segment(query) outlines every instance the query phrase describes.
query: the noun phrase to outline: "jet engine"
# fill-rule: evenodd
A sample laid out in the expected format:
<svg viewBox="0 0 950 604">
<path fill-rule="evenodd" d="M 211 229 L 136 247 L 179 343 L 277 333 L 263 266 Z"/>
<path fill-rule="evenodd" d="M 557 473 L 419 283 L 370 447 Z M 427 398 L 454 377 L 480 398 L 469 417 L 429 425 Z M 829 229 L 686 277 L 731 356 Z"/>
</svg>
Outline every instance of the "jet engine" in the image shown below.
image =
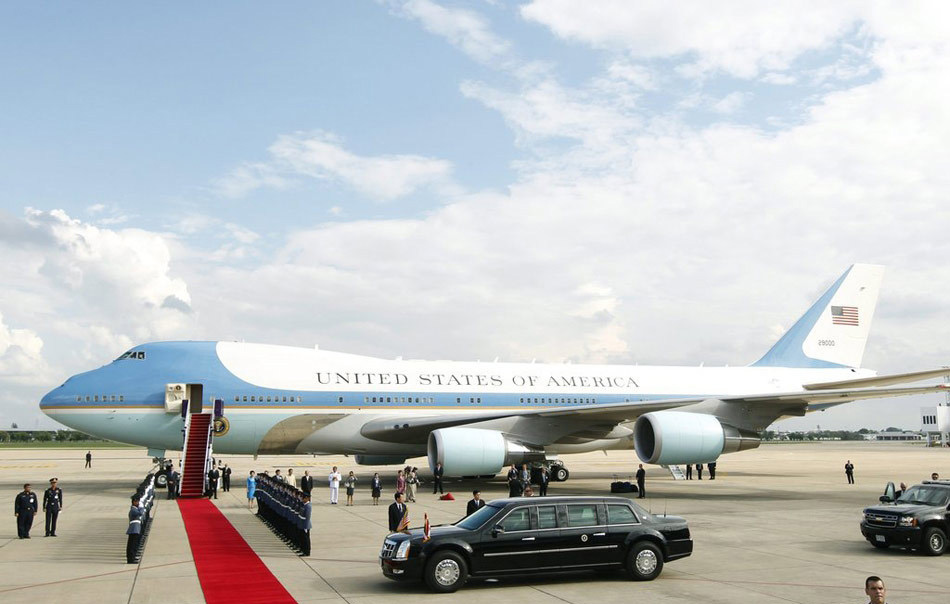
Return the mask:
<svg viewBox="0 0 950 604">
<path fill-rule="evenodd" d="M 721 454 L 756 448 L 761 443 L 758 433 L 738 429 L 721 423 L 715 416 L 706 414 L 674 411 L 660 411 L 645 414 L 638 418 L 634 426 L 634 443 L 637 454 L 644 463 L 665 465 L 691 463 L 705 463 L 716 460 Z"/>
<path fill-rule="evenodd" d="M 428 457 L 430 468 L 434 469 L 437 463 L 441 463 L 445 474 L 452 476 L 495 475 L 504 465 L 527 463 L 545 460 L 544 450 L 511 441 L 499 431 L 460 427 L 451 427 L 431 431 L 428 441 Z"/>
<path fill-rule="evenodd" d="M 402 465 L 406 460 L 406 456 L 380 455 L 366 455 L 360 454 L 355 456 L 355 460 L 358 465 Z"/>
</svg>

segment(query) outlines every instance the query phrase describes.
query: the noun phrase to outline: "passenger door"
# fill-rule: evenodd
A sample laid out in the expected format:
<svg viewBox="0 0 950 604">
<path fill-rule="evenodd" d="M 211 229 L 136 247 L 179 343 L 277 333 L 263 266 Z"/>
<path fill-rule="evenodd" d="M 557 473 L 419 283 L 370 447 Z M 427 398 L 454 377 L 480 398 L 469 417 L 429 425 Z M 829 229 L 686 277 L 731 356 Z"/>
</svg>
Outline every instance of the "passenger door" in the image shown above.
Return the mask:
<svg viewBox="0 0 950 604">
<path fill-rule="evenodd" d="M 559 538 L 560 546 L 557 556 L 561 567 L 587 567 L 608 565 L 612 562 L 611 552 L 616 550 L 607 541 L 607 530 L 604 506 L 595 502 L 570 504 L 561 506 Z"/>
<path fill-rule="evenodd" d="M 606 544 L 611 546 L 610 559 L 621 565 L 624 561 L 626 540 L 629 534 L 639 528 L 640 520 L 635 511 L 629 505 L 622 504 L 610 504 L 606 506 L 607 511 L 608 531 Z"/>
<path fill-rule="evenodd" d="M 538 552 L 537 567 L 542 571 L 561 567 L 560 554 L 561 542 L 560 529 L 558 525 L 557 505 L 536 505 L 537 547 Z"/>
<path fill-rule="evenodd" d="M 533 506 L 526 505 L 514 508 L 498 521 L 485 528 L 475 551 L 477 567 L 473 570 L 477 573 L 485 572 L 493 574 L 512 573 L 536 567 L 537 561 L 537 531 L 532 527 L 531 512 Z"/>
</svg>

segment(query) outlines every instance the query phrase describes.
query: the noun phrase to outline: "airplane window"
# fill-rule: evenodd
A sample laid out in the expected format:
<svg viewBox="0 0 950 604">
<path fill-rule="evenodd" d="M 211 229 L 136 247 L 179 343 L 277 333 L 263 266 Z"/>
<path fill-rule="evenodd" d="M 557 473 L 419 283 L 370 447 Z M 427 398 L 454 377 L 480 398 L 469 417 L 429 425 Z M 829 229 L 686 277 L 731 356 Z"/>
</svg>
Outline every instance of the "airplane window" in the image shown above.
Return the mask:
<svg viewBox="0 0 950 604">
<path fill-rule="evenodd" d="M 248 398 L 245 394 L 242 398 L 242 402 L 247 402 L 248 400 Z"/>
<path fill-rule="evenodd" d="M 94 401 L 97 402 L 99 401 L 99 396 L 97 395 L 94 396 Z"/>
<path fill-rule="evenodd" d="M 477 403 L 479 403 L 480 405 L 481 401 L 481 398 L 479 398 L 481 397 L 477 398 Z"/>
<path fill-rule="evenodd" d="M 298 396 L 297 398 L 297 402 L 302 402 L 302 397 Z"/>
<path fill-rule="evenodd" d="M 115 402 L 116 401 L 116 397 L 115 395 L 111 395 L 110 400 L 111 402 Z"/>
<path fill-rule="evenodd" d="M 122 395 L 119 396 L 119 401 L 122 402 L 124 402 L 124 396 Z"/>
<path fill-rule="evenodd" d="M 342 397 L 338 397 L 338 401 L 339 403 L 343 403 L 344 401 L 343 402 L 343 397 L 341 396 Z"/>
<path fill-rule="evenodd" d="M 253 394 L 250 398 L 251 402 L 256 402 L 256 396 L 253 396 Z"/>
<path fill-rule="evenodd" d="M 76 398 L 76 402 L 81 402 L 82 398 L 81 396 L 77 396 Z"/>
<path fill-rule="evenodd" d="M 143 360 L 146 358 L 146 353 L 143 351 L 139 351 L 137 354 L 136 358 Z"/>
<path fill-rule="evenodd" d="M 86 402 L 90 402 L 90 396 L 88 395 L 86 395 L 85 400 Z"/>
<path fill-rule="evenodd" d="M 267 397 L 267 402 L 271 402 L 272 397 L 270 396 Z"/>
<path fill-rule="evenodd" d="M 235 396 L 234 398 L 234 402 L 239 402 L 240 397 L 239 396 Z"/>
<path fill-rule="evenodd" d="M 391 402 L 391 397 L 386 397 L 386 402 L 389 403 Z"/>
</svg>

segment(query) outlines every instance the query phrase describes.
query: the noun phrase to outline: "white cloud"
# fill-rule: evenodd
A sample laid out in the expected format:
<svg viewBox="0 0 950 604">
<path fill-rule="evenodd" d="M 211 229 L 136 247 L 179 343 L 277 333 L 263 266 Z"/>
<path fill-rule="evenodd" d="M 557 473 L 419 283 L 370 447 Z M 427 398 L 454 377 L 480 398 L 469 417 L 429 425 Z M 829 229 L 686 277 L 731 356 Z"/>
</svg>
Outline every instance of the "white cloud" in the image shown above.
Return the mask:
<svg viewBox="0 0 950 604">
<path fill-rule="evenodd" d="M 13 329 L 5 324 L 3 314 L 0 312 L 0 384 L 9 381 L 15 383 L 38 384 L 49 377 L 49 368 L 42 354 L 43 342 L 34 330 L 26 329 Z"/>
<path fill-rule="evenodd" d="M 417 19 L 427 31 L 445 38 L 451 43 L 476 60 L 486 63 L 504 56 L 510 51 L 510 44 L 493 33 L 484 17 L 470 10 L 446 7 L 429 0 L 409 0 L 404 2 L 391 3 L 397 13 L 407 17 Z"/>
<path fill-rule="evenodd" d="M 280 188 L 286 187 L 291 178 L 304 176 L 320 180 L 338 181 L 377 201 L 389 201 L 403 197 L 421 188 L 434 187 L 445 192 L 453 191 L 455 187 L 451 180 L 452 165 L 449 161 L 408 154 L 372 156 L 360 156 L 345 149 L 338 138 L 328 133 L 316 132 L 280 136 L 268 150 L 271 157 L 269 162 L 243 165 L 216 183 L 220 192 L 228 196 L 244 195 L 257 188 L 274 186 Z"/>
<path fill-rule="evenodd" d="M 727 95 L 713 104 L 711 109 L 718 113 L 727 115 L 735 113 L 745 105 L 748 94 L 736 91 Z"/>
<path fill-rule="evenodd" d="M 739 0 L 712 3 L 695 0 L 674 5 L 658 0 L 650 0 L 633 3 L 622 0 L 603 0 L 581 3 L 564 0 L 534 0 L 520 9 L 523 17 L 547 26 L 559 37 L 583 42 L 599 47 L 620 49 L 637 58 L 681 58 L 689 62 L 683 75 L 700 76 L 711 71 L 720 70 L 740 78 L 752 78 L 764 71 L 780 71 L 786 69 L 794 59 L 809 50 L 824 48 L 854 24 L 864 3 L 855 1 L 823 2 L 819 0 L 789 4 L 753 2 Z"/>
</svg>

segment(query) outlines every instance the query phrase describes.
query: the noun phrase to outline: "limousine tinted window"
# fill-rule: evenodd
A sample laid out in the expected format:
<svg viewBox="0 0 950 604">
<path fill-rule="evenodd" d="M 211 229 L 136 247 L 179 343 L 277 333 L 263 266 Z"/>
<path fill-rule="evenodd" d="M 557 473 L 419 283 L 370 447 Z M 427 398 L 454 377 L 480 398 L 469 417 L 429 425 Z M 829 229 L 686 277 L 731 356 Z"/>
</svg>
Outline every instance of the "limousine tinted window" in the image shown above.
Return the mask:
<svg viewBox="0 0 950 604">
<path fill-rule="evenodd" d="M 530 515 L 528 506 L 513 510 L 500 524 L 501 528 L 506 531 L 521 531 L 530 529 Z"/>
<path fill-rule="evenodd" d="M 624 524 L 637 523 L 638 519 L 632 510 L 628 507 L 624 505 L 608 505 L 607 509 L 608 513 L 608 523 L 612 525 L 617 524 Z"/>
<path fill-rule="evenodd" d="M 579 527 L 594 526 L 598 525 L 596 508 L 596 504 L 584 504 L 582 505 L 571 505 L 567 506 L 568 516 L 568 527 Z"/>
</svg>

